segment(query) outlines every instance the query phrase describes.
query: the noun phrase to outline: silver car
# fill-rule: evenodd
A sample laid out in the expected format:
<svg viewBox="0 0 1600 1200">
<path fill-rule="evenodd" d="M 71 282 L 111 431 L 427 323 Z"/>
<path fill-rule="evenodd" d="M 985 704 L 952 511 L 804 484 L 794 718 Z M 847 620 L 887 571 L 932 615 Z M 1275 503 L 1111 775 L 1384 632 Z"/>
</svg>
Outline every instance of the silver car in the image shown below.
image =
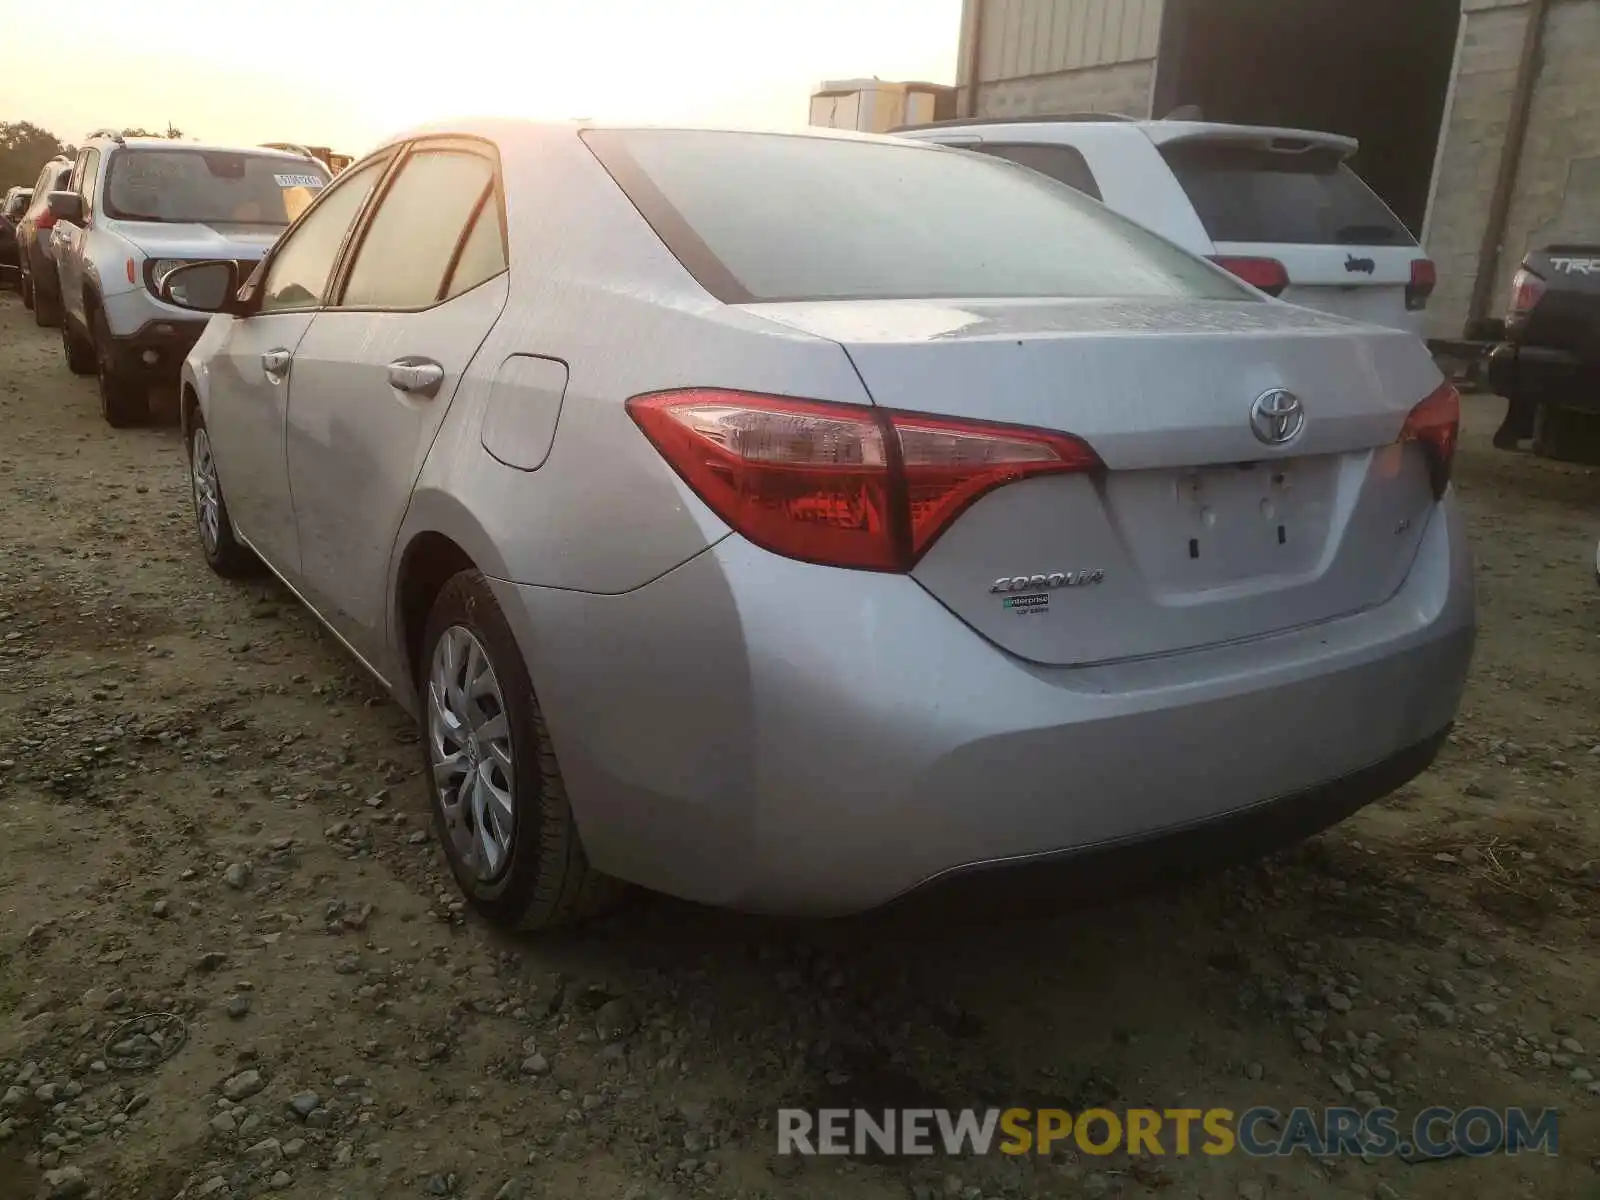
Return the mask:
<svg viewBox="0 0 1600 1200">
<path fill-rule="evenodd" d="M 224 575 L 266 562 L 418 719 L 441 837 L 457 879 L 478 910 L 507 925 L 545 927 L 595 911 L 626 881 L 712 904 L 795 914 L 846 914 L 992 867 L 1069 864 L 1090 852 L 1245 852 L 1322 829 L 1426 769 L 1457 713 L 1476 629 L 1470 553 L 1450 485 L 1459 403 L 1416 338 L 1279 303 L 1054 181 L 1013 164 L 902 139 L 505 123 L 442 125 L 398 138 L 336 177 L 240 287 L 235 263 L 184 265 L 163 280 L 168 300 L 216 314 L 183 368 L 182 422 L 204 555 Z"/>
</svg>

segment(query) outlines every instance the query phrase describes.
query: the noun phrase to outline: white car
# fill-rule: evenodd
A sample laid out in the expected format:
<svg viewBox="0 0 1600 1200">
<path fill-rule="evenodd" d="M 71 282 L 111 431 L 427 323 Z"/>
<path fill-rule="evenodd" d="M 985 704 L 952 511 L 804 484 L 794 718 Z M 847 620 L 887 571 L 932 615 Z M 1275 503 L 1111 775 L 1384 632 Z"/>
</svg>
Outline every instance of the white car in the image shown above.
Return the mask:
<svg viewBox="0 0 1600 1200">
<path fill-rule="evenodd" d="M 103 417 L 114 426 L 129 425 L 145 417 L 148 385 L 162 378 L 173 379 L 207 322 L 159 300 L 158 292 L 165 275 L 184 262 L 226 259 L 239 263 L 246 274 L 330 179 L 329 169 L 309 156 L 268 149 L 215 146 L 106 133 L 89 139 L 79 151 L 65 190 L 51 193 L 48 208 L 54 219 L 52 253 L 60 286 L 62 342 L 68 366 L 76 373 L 98 375 Z"/>
<path fill-rule="evenodd" d="M 1176 120 L 1137 121 L 1105 113 L 1070 117 L 953 121 L 896 130 L 897 135 L 1002 157 L 1034 169 L 1086 193 L 1195 254 L 1210 258 L 1270 296 L 1328 313 L 1424 335 L 1424 309 L 1437 281 L 1435 268 L 1406 227 L 1346 162 L 1360 147 L 1353 139 L 1321 132 Z"/>
</svg>

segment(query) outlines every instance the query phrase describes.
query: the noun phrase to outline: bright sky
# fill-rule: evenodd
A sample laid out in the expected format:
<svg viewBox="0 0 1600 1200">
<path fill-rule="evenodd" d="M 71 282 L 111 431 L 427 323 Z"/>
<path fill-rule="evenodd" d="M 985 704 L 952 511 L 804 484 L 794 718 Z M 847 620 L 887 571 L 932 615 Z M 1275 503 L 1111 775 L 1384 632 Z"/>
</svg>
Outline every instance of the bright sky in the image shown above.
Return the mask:
<svg viewBox="0 0 1600 1200">
<path fill-rule="evenodd" d="M 22 19 L 22 0 L 0 2 L 0 120 L 30 120 L 71 143 L 100 126 L 164 128 L 169 121 L 195 138 L 225 142 L 294 141 L 359 155 L 381 137 L 422 121 L 470 114 L 728 124 L 775 128 L 805 124 L 810 94 L 823 79 L 867 77 L 953 82 L 961 0 L 346 0 L 75 0 L 69 12 L 31 6 L 36 19 Z"/>
</svg>

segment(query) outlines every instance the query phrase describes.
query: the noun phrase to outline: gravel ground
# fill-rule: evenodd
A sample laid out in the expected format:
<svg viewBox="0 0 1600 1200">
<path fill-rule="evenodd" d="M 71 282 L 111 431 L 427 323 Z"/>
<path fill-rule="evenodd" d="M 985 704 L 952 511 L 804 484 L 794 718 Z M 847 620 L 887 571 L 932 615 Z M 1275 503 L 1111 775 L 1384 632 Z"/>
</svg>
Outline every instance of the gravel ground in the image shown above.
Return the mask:
<svg viewBox="0 0 1600 1200">
<path fill-rule="evenodd" d="M 1600 472 L 1490 451 L 1497 411 L 1473 403 L 1458 476 L 1479 549 L 1483 629 L 1477 665 L 1458 731 L 1436 769 L 1387 802 L 1291 854 L 1180 889 L 1087 909 L 959 920 L 924 912 L 807 926 L 755 920 L 644 897 L 601 925 L 562 938 L 511 940 L 464 916 L 431 837 L 413 730 L 282 589 L 214 579 L 195 548 L 181 450 L 172 426 L 114 433 L 101 422 L 92 383 L 67 374 L 56 338 L 0 294 L 0 1175 L 0 1197 L 579 1197 L 1134 1197 L 1594 1197 L 1600 1194 L 1600 914 L 1600 603 L 1591 574 Z M 1410 1112 L 1431 1104 L 1560 1107 L 1561 1154 L 1411 1165 L 1397 1159 L 1036 1157 L 886 1162 L 776 1158 L 772 1124 L 779 1105 L 1012 1103 L 1176 1107 L 1367 1103 L 1378 1099 Z"/>
</svg>

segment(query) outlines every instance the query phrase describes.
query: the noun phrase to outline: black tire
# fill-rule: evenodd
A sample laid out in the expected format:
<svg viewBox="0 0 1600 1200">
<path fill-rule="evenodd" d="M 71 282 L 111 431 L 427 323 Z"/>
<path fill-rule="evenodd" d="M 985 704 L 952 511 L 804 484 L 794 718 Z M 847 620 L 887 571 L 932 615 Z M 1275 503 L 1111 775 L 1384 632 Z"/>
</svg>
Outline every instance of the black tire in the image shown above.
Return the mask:
<svg viewBox="0 0 1600 1200">
<path fill-rule="evenodd" d="M 196 533 L 207 563 L 216 574 L 225 578 L 240 578 L 258 574 L 261 568 L 260 560 L 251 550 L 238 540 L 234 532 L 214 459 L 210 452 L 209 434 L 197 407 L 192 416 L 186 442 L 192 506 L 196 522 Z M 215 493 L 217 525 L 214 541 L 207 535 L 201 472 L 196 471 L 197 440 L 201 450 L 210 461 L 210 484 Z"/>
<path fill-rule="evenodd" d="M 52 292 L 50 283 L 55 278 L 53 270 L 47 280 L 41 273 L 41 266 L 49 265 L 36 247 L 29 252 L 30 272 L 30 283 L 32 295 L 32 308 L 36 325 L 52 329 L 60 323 L 61 317 L 60 297 Z"/>
<path fill-rule="evenodd" d="M 1588 464 L 1600 464 L 1600 415 L 1564 408 L 1549 404 L 1541 404 L 1534 423 L 1532 449 L 1534 454 L 1551 460 Z"/>
<path fill-rule="evenodd" d="M 61 323 L 61 307 L 59 298 L 48 295 L 35 285 L 33 299 L 33 312 L 36 325 L 43 328 L 55 328 Z"/>
<path fill-rule="evenodd" d="M 95 351 L 92 342 L 82 333 L 78 331 L 70 318 L 64 317 L 61 326 L 63 352 L 68 368 L 73 374 L 84 376 L 95 374 L 97 369 Z"/>
<path fill-rule="evenodd" d="M 31 312 L 34 308 L 34 294 L 31 279 L 26 273 L 21 273 L 19 280 L 19 290 L 21 294 L 24 309 Z"/>
<path fill-rule="evenodd" d="M 144 380 L 129 375 L 118 368 L 113 341 L 103 312 L 95 305 L 89 308 L 92 343 L 103 417 L 113 428 L 124 428 L 138 424 L 148 418 L 148 389 Z"/>
<path fill-rule="evenodd" d="M 623 894 L 623 885 L 590 867 L 566 794 L 556 757 L 523 657 L 505 617 L 481 574 L 473 569 L 456 575 L 443 587 L 431 611 L 424 634 L 418 672 L 423 711 L 422 751 L 438 836 L 460 888 L 474 908 L 497 926 L 527 931 L 548 930 L 583 921 L 616 906 Z M 463 858 L 447 818 L 433 767 L 430 692 L 435 652 L 446 632 L 455 626 L 467 630 L 482 648 L 499 684 L 511 739 L 514 819 L 505 868 L 494 880 L 484 881 Z"/>
</svg>

